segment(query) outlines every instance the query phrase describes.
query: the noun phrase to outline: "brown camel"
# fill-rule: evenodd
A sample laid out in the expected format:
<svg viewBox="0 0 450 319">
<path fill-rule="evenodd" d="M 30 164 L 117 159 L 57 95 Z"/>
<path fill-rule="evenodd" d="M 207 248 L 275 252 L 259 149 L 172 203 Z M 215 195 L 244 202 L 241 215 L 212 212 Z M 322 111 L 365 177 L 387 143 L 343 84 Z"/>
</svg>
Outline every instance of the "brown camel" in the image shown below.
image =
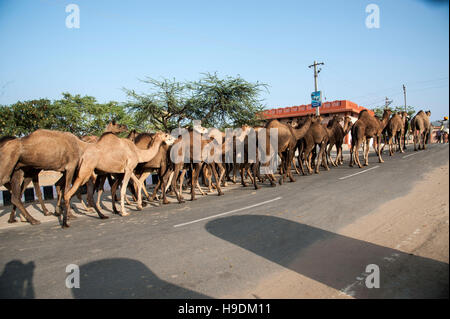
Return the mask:
<svg viewBox="0 0 450 319">
<path fill-rule="evenodd" d="M 282 123 L 275 119 L 267 123 L 265 127 L 266 131 L 266 155 L 270 155 L 270 129 L 277 129 L 278 133 L 278 146 L 277 153 L 281 160 L 282 175 L 279 180 L 280 186 L 284 181 L 287 175 L 291 182 L 296 182 L 292 175 L 291 169 L 291 164 L 295 155 L 296 143 L 306 135 L 312 125 L 312 118 L 308 117 L 304 124 L 298 129 L 286 124 Z M 273 174 L 266 174 L 272 186 L 275 186 L 275 180 Z"/>
<path fill-rule="evenodd" d="M 14 205 L 17 206 L 25 218 L 32 224 L 39 224 L 39 221 L 33 218 L 26 210 L 21 201 L 21 188 L 25 175 L 24 169 L 33 168 L 37 170 L 50 170 L 62 172 L 65 178 L 65 191 L 68 191 L 71 182 L 81 156 L 89 144 L 82 141 L 73 134 L 67 132 L 53 131 L 40 129 L 27 136 L 10 141 L 3 145 L 1 153 L 3 158 L 0 162 L 0 185 L 10 182 L 12 196 L 11 200 Z"/>
<path fill-rule="evenodd" d="M 43 201 L 42 195 L 39 184 L 38 180 L 38 176 L 40 171 L 32 168 L 23 168 L 24 174 L 24 180 L 21 186 L 21 190 L 20 199 L 30 182 L 33 182 L 34 189 L 42 208 L 42 210 L 45 216 L 50 215 Z M 9 136 L 5 136 L 0 139 L 0 154 L 2 154 L 2 146 L 7 142 L 16 139 L 16 137 Z M 14 204 L 8 222 L 8 223 L 12 223 L 16 222 L 15 216 L 16 214 L 16 207 Z M 11 185 L 9 182 L 4 185 L 11 192 Z M 24 215 L 19 215 L 22 221 L 28 221 L 22 216 Z"/>
<path fill-rule="evenodd" d="M 391 157 L 394 153 L 394 139 L 396 139 L 399 151 L 402 153 L 404 153 L 402 145 L 402 139 L 404 136 L 404 121 L 403 114 L 395 113 L 397 114 L 393 114 L 388 123 L 386 127 L 387 139 L 389 146 L 389 154 Z"/>
<path fill-rule="evenodd" d="M 135 174 L 142 184 L 153 171 L 157 171 L 159 178 L 151 199 L 144 186 L 143 191 L 149 200 L 155 198 L 158 188 L 161 188 L 163 204 L 168 204 L 169 202 L 166 197 L 166 185 L 173 171 L 170 164 L 170 147 L 166 143 L 162 143 L 155 157 L 151 161 L 138 164 L 135 170 Z M 145 150 L 153 141 L 155 134 L 151 133 L 142 133 L 135 136 L 134 142 L 138 148 Z M 180 203 L 184 202 L 181 198 L 176 188 L 175 187 L 174 191 L 178 200 Z"/>
<path fill-rule="evenodd" d="M 317 157 L 317 162 L 315 166 L 315 173 L 319 175 L 319 168 L 323 162 L 326 170 L 329 170 L 325 156 L 326 156 L 326 148 L 328 141 L 328 132 L 326 128 L 321 124 L 322 118 L 314 115 L 312 118 L 312 122 L 303 139 L 298 141 L 297 145 L 298 153 L 298 159 L 300 166 L 302 172 L 304 172 L 302 163 L 304 158 L 309 173 L 312 174 L 313 173 L 312 166 L 312 153 L 316 146 L 319 145 L 319 153 Z"/>
<path fill-rule="evenodd" d="M 391 112 L 390 110 L 386 109 L 383 114 L 383 118 L 380 120 L 373 116 L 366 110 L 361 111 L 358 119 L 354 124 L 352 128 L 352 143 L 350 153 L 350 166 L 351 168 L 355 162 L 361 169 L 362 166 L 359 159 L 359 148 L 362 143 L 365 142 L 364 154 L 365 166 L 369 165 L 368 164 L 369 143 L 371 138 L 377 139 L 374 141 L 373 146 L 378 157 L 380 163 L 384 162 L 381 156 L 381 149 L 380 149 L 382 133 L 389 120 Z"/>
<path fill-rule="evenodd" d="M 171 135 L 164 133 L 157 133 L 151 146 L 146 150 L 140 150 L 131 140 L 124 138 L 120 138 L 112 133 L 104 133 L 96 143 L 92 144 L 88 144 L 81 157 L 79 162 L 77 175 L 71 189 L 64 194 L 65 208 L 63 218 L 63 227 L 69 227 L 67 220 L 67 213 L 69 209 L 70 200 L 80 186 L 85 184 L 91 177 L 95 170 L 103 173 L 118 174 L 124 174 L 121 189 L 121 215 L 124 216 L 130 214 L 126 212 L 124 204 L 126 190 L 130 177 L 138 186 L 138 209 L 142 209 L 141 202 L 141 191 L 142 185 L 133 172 L 138 164 L 150 161 L 155 157 L 159 149 L 160 145 L 164 142 L 170 146 L 175 140 Z M 93 199 L 93 188 L 88 189 L 88 200 L 100 216 L 103 216 Z"/>
<path fill-rule="evenodd" d="M 431 130 L 431 126 L 429 118 L 431 114 L 431 111 L 423 112 L 421 109 L 414 117 L 411 121 L 411 129 L 413 133 L 414 139 L 414 150 L 416 151 L 421 149 L 425 150 L 429 135 Z M 419 148 L 417 150 L 417 144 L 419 144 Z"/>
<path fill-rule="evenodd" d="M 343 119 L 344 123 L 343 128 L 339 123 L 342 119 L 341 117 L 335 116 L 327 123 L 327 130 L 329 134 L 328 146 L 327 155 L 327 160 L 335 167 L 339 165 L 343 164 L 342 145 L 344 141 L 345 136 L 347 135 L 350 130 L 352 125 L 351 119 L 348 115 Z M 336 158 L 333 162 L 331 155 L 331 151 L 334 145 L 336 145 Z"/>
</svg>

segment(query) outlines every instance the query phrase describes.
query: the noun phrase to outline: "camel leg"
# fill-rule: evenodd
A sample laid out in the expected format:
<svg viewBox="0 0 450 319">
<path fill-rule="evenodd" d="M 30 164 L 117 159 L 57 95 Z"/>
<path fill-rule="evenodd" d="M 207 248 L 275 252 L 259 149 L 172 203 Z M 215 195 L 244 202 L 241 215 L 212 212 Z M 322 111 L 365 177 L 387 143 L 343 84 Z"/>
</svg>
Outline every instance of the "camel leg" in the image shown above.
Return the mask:
<svg viewBox="0 0 450 319">
<path fill-rule="evenodd" d="M 22 192 L 22 186 L 24 178 L 24 171 L 20 169 L 15 171 L 12 175 L 10 182 L 11 192 L 11 200 L 12 204 L 16 206 L 20 210 L 22 214 L 28 222 L 35 226 L 41 222 L 35 219 L 28 213 L 23 204 L 21 200 Z"/>
<path fill-rule="evenodd" d="M 218 193 L 218 196 L 224 195 L 224 194 L 221 189 L 221 179 L 219 179 L 216 168 L 216 163 L 212 162 L 214 163 L 209 164 L 210 168 L 211 169 L 214 176 L 216 189 Z M 212 185 L 212 181 L 211 179 L 211 183 Z"/>
<path fill-rule="evenodd" d="M 323 158 L 325 150 L 326 144 L 323 142 L 322 142 L 319 149 L 319 153 L 317 156 L 317 161 L 315 171 L 316 174 L 319 174 L 320 172 L 320 167 L 323 161 Z M 329 168 L 326 166 L 327 171 Z M 326 159 L 324 163 L 326 165 Z"/>
<path fill-rule="evenodd" d="M 70 189 L 69 189 L 72 178 L 74 173 L 74 169 L 70 169 L 66 170 L 65 179 L 64 201 L 65 207 L 63 211 L 63 216 L 62 227 L 65 228 L 69 227 L 69 224 L 67 222 L 67 218 L 70 212 L 70 200 L 77 191 L 80 186 L 87 182 L 91 175 L 91 172 L 95 169 L 91 169 L 82 163 L 79 169 L 77 178 Z"/>
<path fill-rule="evenodd" d="M 191 201 L 192 201 L 196 200 L 195 195 L 195 189 L 197 186 L 198 182 L 198 178 L 200 171 L 200 167 L 199 163 L 194 163 L 192 168 L 191 187 Z"/>
<path fill-rule="evenodd" d="M 182 194 L 183 189 L 183 185 L 186 172 L 186 171 L 183 167 L 179 180 L 179 190 L 180 196 L 184 201 L 183 192 Z"/>
<path fill-rule="evenodd" d="M 378 156 L 379 162 L 379 163 L 383 163 L 385 161 L 382 158 L 382 151 L 380 146 L 381 144 L 381 137 L 379 136 L 378 138 L 377 136 L 378 146 L 375 150 Z"/>
<path fill-rule="evenodd" d="M 93 196 L 95 189 L 95 185 L 94 178 L 91 176 L 87 183 L 87 199 L 90 206 L 94 208 L 94 209 L 97 213 L 100 219 L 108 219 L 109 217 L 102 214 L 95 201 Z"/>
<path fill-rule="evenodd" d="M 127 212 L 125 208 L 125 198 L 126 194 L 127 186 L 132 174 L 132 171 L 128 169 L 126 169 L 121 185 L 120 190 L 121 210 L 121 216 L 128 216 L 130 213 Z"/>
<path fill-rule="evenodd" d="M 350 148 L 350 157 L 349 166 L 352 167 L 353 167 L 355 161 L 354 160 L 354 147 L 353 142 Z"/>
<path fill-rule="evenodd" d="M 36 195 L 37 195 L 38 199 L 42 208 L 43 212 L 44 215 L 47 216 L 51 215 L 51 214 L 47 209 L 44 203 L 41 190 L 40 188 L 38 175 L 36 175 L 32 177 L 32 180 Z"/>
<path fill-rule="evenodd" d="M 122 179 L 122 177 L 118 178 L 117 177 L 111 186 L 112 200 L 112 205 L 113 213 L 116 214 L 120 214 L 116 207 L 115 203 L 116 201 L 117 200 L 115 195 L 119 184 Z"/>
<path fill-rule="evenodd" d="M 369 155 L 370 139 L 366 139 L 366 140 L 364 148 L 364 166 L 368 166 L 369 165 L 368 161 Z M 375 151 L 377 151 L 376 146 L 374 146 Z"/>
<path fill-rule="evenodd" d="M 132 171 L 130 176 L 133 181 L 137 186 L 137 208 L 138 210 L 142 210 L 142 189 L 143 184 L 136 176 Z"/>
<path fill-rule="evenodd" d="M 24 178 L 24 180 L 22 183 L 20 197 L 21 199 L 23 195 L 26 188 L 31 181 L 31 178 Z M 13 203 L 12 207 L 13 205 L 10 215 L 10 219 L 9 217 L 8 223 L 12 223 L 16 222 L 15 215 L 16 217 L 16 208 L 17 208 Z M 26 218 L 21 214 L 19 212 L 19 217 L 22 223 L 23 222 L 27 222 Z M 12 184 L 8 183 L 4 185 L 10 192 L 11 194 L 11 185 Z"/>
<path fill-rule="evenodd" d="M 414 145 L 414 151 L 418 151 L 417 146 L 417 140 L 418 138 L 417 133 L 418 132 L 414 131 L 414 137 L 413 135 Z"/>
</svg>

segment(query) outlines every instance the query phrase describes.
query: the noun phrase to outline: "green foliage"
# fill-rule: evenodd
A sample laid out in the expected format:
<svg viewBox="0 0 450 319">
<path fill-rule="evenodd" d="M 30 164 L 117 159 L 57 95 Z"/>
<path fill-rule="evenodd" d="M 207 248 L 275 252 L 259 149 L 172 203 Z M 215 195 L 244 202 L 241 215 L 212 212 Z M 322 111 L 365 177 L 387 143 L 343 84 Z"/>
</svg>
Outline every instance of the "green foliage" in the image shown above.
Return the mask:
<svg viewBox="0 0 450 319">
<path fill-rule="evenodd" d="M 50 129 L 54 130 L 67 131 L 77 135 L 100 135 L 109 122 L 114 119 L 120 123 L 132 127 L 134 126 L 134 122 L 131 116 L 126 113 L 124 106 L 120 105 L 116 102 L 109 102 L 105 104 L 97 103 L 94 97 L 88 96 L 72 95 L 68 93 L 63 93 L 63 98 L 52 102 L 47 99 L 34 100 L 22 102 L 18 102 L 10 106 L 0 106 L 0 136 L 5 135 L 24 136 L 38 129 Z"/>
<path fill-rule="evenodd" d="M 257 114 L 263 110 L 262 102 L 258 97 L 262 90 L 268 88 L 267 84 L 257 82 L 255 83 L 248 82 L 239 76 L 235 77 L 231 77 L 219 78 L 216 73 L 212 74 L 206 73 L 199 81 L 191 83 L 191 87 L 193 91 L 193 97 L 189 100 L 190 106 L 195 118 L 202 120 L 202 124 L 207 127 L 220 127 L 231 126 L 236 127 L 244 124 L 253 125 L 257 125 L 259 121 Z"/>
<path fill-rule="evenodd" d="M 140 95 L 133 90 L 124 89 L 129 99 L 128 103 L 120 103 L 113 101 L 105 103 L 98 103 L 94 97 L 90 96 L 73 95 L 67 92 L 63 93 L 61 98 L 53 101 L 46 99 L 33 100 L 21 102 L 6 106 L 0 106 L 0 136 L 7 135 L 24 136 L 38 129 L 47 129 L 67 131 L 79 136 L 88 135 L 100 135 L 110 121 L 115 120 L 119 123 L 141 131 L 158 130 L 169 131 L 180 126 L 184 127 L 191 124 L 192 120 L 201 120 L 204 126 L 221 128 L 228 127 L 236 127 L 244 124 L 253 125 L 258 125 L 260 121 L 257 116 L 263 109 L 259 95 L 263 89 L 267 89 L 267 85 L 259 82 L 253 83 L 246 81 L 239 76 L 221 78 L 216 74 L 205 73 L 199 81 L 193 82 L 181 82 L 165 79 L 159 80 L 148 78 L 142 81 L 149 84 L 149 92 Z"/>
<path fill-rule="evenodd" d="M 383 116 L 384 108 L 385 107 L 378 107 L 371 110 L 374 111 L 375 115 L 381 118 Z M 404 106 L 397 106 L 395 107 L 390 107 L 389 109 L 394 113 L 402 112 L 405 110 Z M 412 106 L 407 106 L 407 112 L 409 117 L 411 117 L 415 115 L 416 113 L 415 108 Z"/>
<path fill-rule="evenodd" d="M 185 125 L 192 120 L 188 102 L 189 96 L 188 88 L 187 84 L 166 79 L 160 80 L 149 78 L 142 81 L 150 85 L 150 94 L 138 94 L 133 90 L 123 89 L 131 100 L 125 105 L 135 119 L 137 127 L 145 131 L 152 130 L 159 130 L 170 131 L 180 125 Z"/>
<path fill-rule="evenodd" d="M 258 97 L 262 89 L 267 89 L 267 85 L 262 83 L 251 83 L 246 81 L 239 76 L 220 78 L 215 74 L 206 73 L 198 82 L 179 82 L 167 79 L 159 80 L 148 78 L 142 81 L 150 85 L 150 94 L 138 94 L 133 90 L 123 89 L 131 100 L 125 106 L 134 116 L 138 127 L 145 130 L 152 129 L 169 131 L 179 126 L 186 126 L 193 120 L 201 120 L 204 127 L 212 127 L 239 126 L 245 124 L 254 125 L 258 123 L 257 113 L 262 111 L 263 107 Z"/>
</svg>

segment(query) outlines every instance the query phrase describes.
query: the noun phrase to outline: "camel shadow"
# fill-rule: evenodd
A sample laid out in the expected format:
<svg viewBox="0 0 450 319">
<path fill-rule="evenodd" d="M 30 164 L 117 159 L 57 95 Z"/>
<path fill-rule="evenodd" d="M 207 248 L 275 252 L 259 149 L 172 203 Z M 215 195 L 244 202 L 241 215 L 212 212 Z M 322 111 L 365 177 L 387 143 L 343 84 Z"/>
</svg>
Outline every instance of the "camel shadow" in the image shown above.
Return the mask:
<svg viewBox="0 0 450 319">
<path fill-rule="evenodd" d="M 72 288 L 72 293 L 74 298 L 81 299 L 87 298 L 94 299 L 126 299 L 130 298 L 135 299 L 141 298 L 152 299 L 206 299 L 210 297 L 162 280 L 151 271 L 146 265 L 139 261 L 126 258 L 112 258 L 110 259 L 104 259 L 88 263 L 80 266 L 80 288 Z"/>
<path fill-rule="evenodd" d="M 0 299 L 30 299 L 35 297 L 33 285 L 33 277 L 35 266 L 34 262 L 30 262 L 26 264 L 23 263 L 19 260 L 12 260 L 6 264 L 2 274 L 0 276 Z"/>
<path fill-rule="evenodd" d="M 221 218 L 208 222 L 205 227 L 209 233 L 267 259 L 293 271 L 357 298 L 448 298 L 449 264 L 442 262 L 413 255 L 397 250 L 341 235 L 321 229 L 278 217 L 255 215 L 241 215 Z M 380 288 L 366 288 L 365 279 L 370 273 L 365 273 L 366 267 L 371 264 L 377 264 L 380 270 Z"/>
</svg>

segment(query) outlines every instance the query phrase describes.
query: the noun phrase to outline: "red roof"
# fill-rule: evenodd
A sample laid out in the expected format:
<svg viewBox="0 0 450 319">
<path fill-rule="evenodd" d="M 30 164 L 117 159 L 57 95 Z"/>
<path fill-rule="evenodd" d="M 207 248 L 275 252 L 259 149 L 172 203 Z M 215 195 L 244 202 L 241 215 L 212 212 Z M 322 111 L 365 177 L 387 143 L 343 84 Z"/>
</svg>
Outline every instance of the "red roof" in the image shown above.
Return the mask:
<svg viewBox="0 0 450 319">
<path fill-rule="evenodd" d="M 304 105 L 281 108 L 276 108 L 263 111 L 262 115 L 264 119 L 282 118 L 295 117 L 302 116 L 310 114 L 315 114 L 315 110 L 309 103 L 308 105 Z M 348 112 L 353 112 L 359 114 L 363 110 L 367 110 L 365 107 L 359 106 L 355 103 L 347 100 L 339 100 L 337 101 L 327 102 L 321 104 L 320 111 L 321 114 L 326 114 Z M 368 110 L 370 114 L 374 116 L 374 111 Z"/>
</svg>

